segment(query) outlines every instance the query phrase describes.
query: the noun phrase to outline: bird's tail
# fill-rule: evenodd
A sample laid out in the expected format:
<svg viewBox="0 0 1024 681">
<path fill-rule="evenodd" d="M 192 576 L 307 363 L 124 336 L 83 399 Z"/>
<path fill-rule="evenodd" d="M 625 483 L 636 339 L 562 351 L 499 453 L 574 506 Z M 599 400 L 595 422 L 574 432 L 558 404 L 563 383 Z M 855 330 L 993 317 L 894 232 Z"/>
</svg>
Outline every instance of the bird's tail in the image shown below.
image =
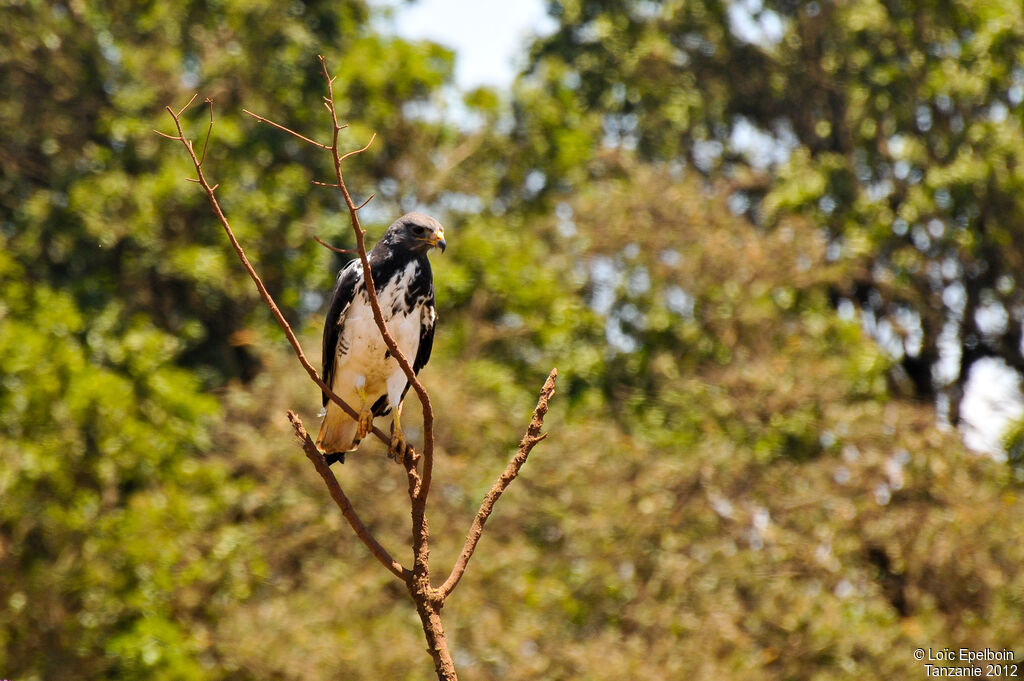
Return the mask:
<svg viewBox="0 0 1024 681">
<path fill-rule="evenodd" d="M 358 447 L 359 442 L 356 438 L 358 426 L 357 421 L 353 419 L 335 403 L 329 401 L 316 442 L 317 446 L 326 454 L 353 451 Z"/>
</svg>

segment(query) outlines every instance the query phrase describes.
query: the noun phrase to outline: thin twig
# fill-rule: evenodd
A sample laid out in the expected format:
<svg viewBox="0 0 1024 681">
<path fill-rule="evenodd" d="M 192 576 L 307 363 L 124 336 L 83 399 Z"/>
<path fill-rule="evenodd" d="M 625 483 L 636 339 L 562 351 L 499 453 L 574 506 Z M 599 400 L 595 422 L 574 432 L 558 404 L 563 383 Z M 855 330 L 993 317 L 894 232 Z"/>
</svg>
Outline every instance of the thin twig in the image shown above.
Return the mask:
<svg viewBox="0 0 1024 681">
<path fill-rule="evenodd" d="M 442 601 L 452 592 L 461 579 L 480 539 L 486 522 L 493 510 L 494 505 L 509 485 L 517 476 L 535 445 L 547 436 L 540 433 L 548 408 L 548 403 L 554 394 L 557 369 L 552 369 L 541 390 L 538 402 L 532 416 L 531 422 L 521 441 L 517 452 L 504 471 L 486 495 L 471 526 L 462 550 L 448 578 L 437 590 L 437 597 Z"/>
<path fill-rule="evenodd" d="M 364 207 L 375 197 L 375 193 L 371 193 L 360 205 L 355 208 L 356 211 L 360 210 Z"/>
<path fill-rule="evenodd" d="M 261 116 L 245 109 L 241 110 L 246 114 L 256 119 L 261 122 L 266 123 L 272 126 L 288 133 L 310 144 L 326 150 L 331 149 L 328 146 L 311 139 L 282 125 Z"/>
<path fill-rule="evenodd" d="M 180 118 L 184 111 L 189 108 L 194 101 L 198 96 L 198 91 L 192 97 L 176 114 L 171 113 L 176 119 Z M 169 108 L 168 106 L 168 111 L 172 111 Z"/>
<path fill-rule="evenodd" d="M 369 532 L 356 513 L 351 503 L 341 488 L 332 470 L 310 437 L 298 415 L 292 411 L 288 411 L 287 415 L 302 445 L 304 451 L 326 484 L 332 497 L 355 532 L 374 556 L 391 572 L 402 581 L 406 581 L 411 573 L 392 557 Z"/>
<path fill-rule="evenodd" d="M 345 249 L 333 246 L 325 242 L 317 236 L 314 235 L 313 239 L 321 245 L 330 250 L 337 253 L 342 254 L 355 254 L 359 252 L 354 249 Z"/>
<path fill-rule="evenodd" d="M 363 153 L 369 149 L 376 137 L 376 131 L 371 136 L 371 137 L 367 144 L 362 148 L 358 149 L 348 152 L 340 157 L 339 161 L 343 162 L 350 157 Z"/>
<path fill-rule="evenodd" d="M 200 161 L 201 166 L 205 161 L 208 145 L 212 131 L 214 121 L 213 108 L 213 101 L 211 98 L 207 98 L 203 101 L 209 105 L 209 123 L 207 132 Z"/>
</svg>

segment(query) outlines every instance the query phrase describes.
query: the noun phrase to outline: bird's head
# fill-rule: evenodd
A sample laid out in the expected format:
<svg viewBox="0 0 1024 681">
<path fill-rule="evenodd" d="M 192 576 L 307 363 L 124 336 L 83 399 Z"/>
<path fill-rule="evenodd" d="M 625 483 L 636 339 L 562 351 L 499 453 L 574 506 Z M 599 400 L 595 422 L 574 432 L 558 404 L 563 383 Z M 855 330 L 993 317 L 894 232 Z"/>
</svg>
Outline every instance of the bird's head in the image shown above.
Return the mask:
<svg viewBox="0 0 1024 681">
<path fill-rule="evenodd" d="M 435 246 L 444 252 L 446 245 L 443 226 L 435 219 L 422 213 L 412 212 L 404 215 L 394 222 L 388 229 L 384 236 L 393 246 L 405 247 L 415 252 L 426 253 Z"/>
</svg>

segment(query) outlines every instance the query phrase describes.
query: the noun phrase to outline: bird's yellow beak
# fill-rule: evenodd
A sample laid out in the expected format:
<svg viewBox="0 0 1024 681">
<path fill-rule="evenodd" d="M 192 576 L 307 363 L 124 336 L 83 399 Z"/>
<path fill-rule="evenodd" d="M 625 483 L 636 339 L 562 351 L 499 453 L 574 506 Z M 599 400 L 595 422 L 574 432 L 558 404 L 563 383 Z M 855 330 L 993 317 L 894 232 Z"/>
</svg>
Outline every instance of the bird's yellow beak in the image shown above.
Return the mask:
<svg viewBox="0 0 1024 681">
<path fill-rule="evenodd" d="M 446 248 L 446 241 L 444 235 L 444 231 L 441 227 L 437 232 L 433 240 L 432 241 L 432 245 L 440 249 L 443 253 Z"/>
</svg>

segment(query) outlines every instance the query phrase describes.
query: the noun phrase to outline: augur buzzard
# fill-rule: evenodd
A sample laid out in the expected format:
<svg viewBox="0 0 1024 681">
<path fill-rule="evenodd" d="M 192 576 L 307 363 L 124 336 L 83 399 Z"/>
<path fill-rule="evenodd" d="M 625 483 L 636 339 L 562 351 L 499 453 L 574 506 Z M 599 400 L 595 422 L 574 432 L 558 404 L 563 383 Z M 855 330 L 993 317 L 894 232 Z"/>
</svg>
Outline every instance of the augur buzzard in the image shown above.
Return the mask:
<svg viewBox="0 0 1024 681">
<path fill-rule="evenodd" d="M 389 456 L 400 462 L 406 450 L 406 442 L 400 422 L 403 399 L 409 387 L 407 377 L 388 349 L 377 327 L 368 301 L 361 262 L 356 257 L 339 272 L 323 335 L 323 380 L 340 397 L 361 414 L 354 420 L 323 393 L 324 415 L 317 442 L 329 464 L 344 460 L 346 452 L 355 450 L 371 428 L 374 417 L 393 414 Z M 367 255 L 381 310 L 388 330 L 417 374 L 431 355 L 436 317 L 431 266 L 426 254 L 432 247 L 445 248 L 444 230 L 437 220 L 420 213 L 408 213 L 394 222 Z"/>
</svg>

